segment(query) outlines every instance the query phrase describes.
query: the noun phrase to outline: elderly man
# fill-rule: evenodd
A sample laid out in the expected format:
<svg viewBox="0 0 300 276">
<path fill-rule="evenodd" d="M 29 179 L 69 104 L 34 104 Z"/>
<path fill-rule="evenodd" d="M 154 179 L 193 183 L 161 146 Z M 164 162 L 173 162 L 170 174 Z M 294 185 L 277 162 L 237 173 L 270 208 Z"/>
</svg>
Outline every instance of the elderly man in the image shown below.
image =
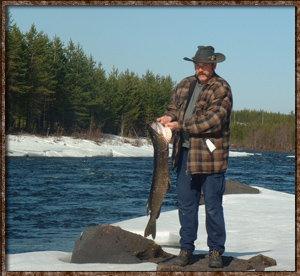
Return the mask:
<svg viewBox="0 0 300 276">
<path fill-rule="evenodd" d="M 195 56 L 191 58 L 183 58 L 194 63 L 195 75 L 184 78 L 175 89 L 172 95 L 172 102 L 166 111 L 166 115 L 156 120 L 174 131 L 175 138 L 173 144 L 172 162 L 173 168 L 177 168 L 177 183 L 179 218 L 181 226 L 180 233 L 180 240 L 181 250 L 179 255 L 165 264 L 172 265 L 185 266 L 192 263 L 194 247 L 194 243 L 197 238 L 198 224 L 198 210 L 202 190 L 205 203 L 207 242 L 209 249 L 209 267 L 219 268 L 223 266 L 221 255 L 224 253 L 226 236 L 222 200 L 225 189 L 225 173 L 228 166 L 230 130 L 229 126 L 232 107 L 232 95 L 230 85 L 222 78 L 215 73 L 216 65 L 226 59 L 222 53 L 215 53 L 213 46 L 199 46 Z"/>
</svg>

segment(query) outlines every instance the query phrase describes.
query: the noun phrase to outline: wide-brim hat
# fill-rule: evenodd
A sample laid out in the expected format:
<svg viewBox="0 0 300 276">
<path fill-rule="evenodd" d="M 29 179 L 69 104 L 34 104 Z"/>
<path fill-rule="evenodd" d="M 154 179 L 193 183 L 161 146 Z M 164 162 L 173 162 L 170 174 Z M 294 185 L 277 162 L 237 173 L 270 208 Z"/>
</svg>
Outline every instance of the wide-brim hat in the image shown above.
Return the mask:
<svg viewBox="0 0 300 276">
<path fill-rule="evenodd" d="M 198 49 L 194 57 L 190 58 L 185 57 L 184 60 L 191 61 L 195 63 L 218 63 L 222 62 L 227 58 L 221 53 L 215 53 L 215 51 L 213 47 L 211 46 L 198 46 Z"/>
</svg>

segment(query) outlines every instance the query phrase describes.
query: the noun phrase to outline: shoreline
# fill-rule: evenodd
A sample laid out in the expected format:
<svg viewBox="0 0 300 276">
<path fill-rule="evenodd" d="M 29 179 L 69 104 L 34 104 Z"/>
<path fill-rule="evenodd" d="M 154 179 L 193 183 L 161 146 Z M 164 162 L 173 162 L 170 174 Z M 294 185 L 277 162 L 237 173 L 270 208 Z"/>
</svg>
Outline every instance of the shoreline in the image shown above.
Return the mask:
<svg viewBox="0 0 300 276">
<path fill-rule="evenodd" d="M 98 157 L 102 156 L 109 157 L 153 157 L 153 147 L 150 141 L 146 138 L 126 138 L 114 135 L 105 134 L 95 139 L 77 138 L 70 136 L 51 136 L 47 137 L 34 135 L 18 135 L 5 135 L 5 157 L 55 157 Z M 250 152 L 245 152 L 245 149 L 235 147 L 229 150 L 232 157 L 259 155 L 263 152 L 286 153 L 284 154 L 295 155 L 295 152 L 265 151 L 249 149 Z M 172 152 L 172 146 L 171 143 L 169 153 L 171 158 Z M 84 147 L 79 146 L 84 143 Z"/>
<path fill-rule="evenodd" d="M 254 186 L 261 191 L 259 194 L 229 194 L 224 197 L 224 205 L 226 217 L 227 235 L 226 250 L 224 256 L 230 256 L 243 259 L 248 259 L 259 254 L 263 254 L 276 260 L 277 266 L 268 267 L 265 271 L 295 271 L 295 246 L 294 233 L 295 229 L 294 220 L 294 204 L 295 196 L 280 192 Z M 157 267 L 156 263 L 130 264 L 97 263 L 83 264 L 74 264 L 70 263 L 72 252 L 58 251 L 50 251 L 28 252 L 5 255 L 5 266 L 7 271 L 125 271 L 156 271 Z M 155 242 L 161 246 L 167 252 L 174 255 L 178 254 L 180 249 L 177 247 L 179 242 L 179 233 L 178 210 L 162 212 L 157 222 L 157 236 Z M 148 216 L 144 216 L 114 223 L 110 225 L 118 226 L 127 231 L 142 235 L 148 220 Z M 204 206 L 199 209 L 199 220 L 198 239 L 196 243 L 196 249 L 194 254 L 207 254 Z M 285 225 L 284 229 L 275 223 L 278 219 Z M 274 214 L 274 210 L 278 210 L 278 202 L 284 203 L 281 209 Z M 249 203 L 252 207 L 249 210 Z"/>
<path fill-rule="evenodd" d="M 46 139 L 52 138 L 61 139 L 65 137 L 75 139 L 92 141 L 98 143 L 101 141 L 101 143 L 105 143 L 106 140 L 111 140 L 113 136 L 114 137 L 118 137 L 118 139 L 122 139 L 130 141 L 134 144 L 138 144 L 137 140 L 138 141 L 144 141 L 148 139 L 147 137 L 122 137 L 117 135 L 111 134 L 100 133 L 97 135 L 89 135 L 91 136 L 85 134 L 79 135 L 43 135 L 39 134 L 21 133 L 14 133 L 16 134 L 9 133 L 5 133 L 5 141 L 7 136 L 29 136 L 41 138 Z M 237 145 L 232 144 L 230 147 L 230 150 L 243 151 L 264 152 L 277 152 L 281 153 L 294 154 L 296 153 L 296 148 L 292 151 L 285 150 L 281 149 L 270 148 L 266 149 L 254 148 L 245 146 L 245 147 Z"/>
</svg>

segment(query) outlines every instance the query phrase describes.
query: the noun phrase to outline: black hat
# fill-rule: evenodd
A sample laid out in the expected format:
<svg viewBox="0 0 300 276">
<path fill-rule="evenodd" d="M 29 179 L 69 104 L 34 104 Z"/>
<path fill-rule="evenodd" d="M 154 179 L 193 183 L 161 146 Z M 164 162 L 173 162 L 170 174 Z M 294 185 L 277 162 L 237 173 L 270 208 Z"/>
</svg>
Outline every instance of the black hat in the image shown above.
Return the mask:
<svg viewBox="0 0 300 276">
<path fill-rule="evenodd" d="M 185 57 L 184 60 L 191 61 L 195 63 L 199 62 L 200 63 L 217 63 L 222 62 L 226 59 L 225 55 L 224 55 L 220 53 L 216 53 L 214 52 L 214 48 L 211 46 L 198 46 L 198 49 L 194 57 L 192 57 L 192 59 Z"/>
</svg>

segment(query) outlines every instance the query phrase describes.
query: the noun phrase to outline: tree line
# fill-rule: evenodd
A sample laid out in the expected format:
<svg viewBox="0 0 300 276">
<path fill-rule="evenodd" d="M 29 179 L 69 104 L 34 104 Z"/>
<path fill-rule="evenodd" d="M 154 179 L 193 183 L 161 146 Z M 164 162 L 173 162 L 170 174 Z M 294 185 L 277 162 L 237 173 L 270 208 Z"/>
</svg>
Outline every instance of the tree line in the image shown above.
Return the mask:
<svg viewBox="0 0 300 276">
<path fill-rule="evenodd" d="M 75 45 L 71 39 L 65 48 L 59 37 L 55 36 L 52 41 L 43 31 L 38 32 L 34 24 L 26 34 L 21 33 L 16 24 L 8 24 L 6 31 L 6 58 L 6 131 L 22 130 L 38 133 L 55 133 L 59 131 L 67 134 L 90 129 L 126 136 L 134 134 L 141 135 L 145 134 L 146 124 L 163 113 L 170 100 L 170 95 L 175 85 L 170 76 L 164 77 L 148 71 L 141 77 L 131 71 L 120 72 L 115 67 L 107 76 L 100 63 L 96 64 L 92 56 L 87 56 L 79 44 Z"/>
<path fill-rule="evenodd" d="M 72 135 L 86 132 L 107 133 L 125 136 L 147 136 L 146 125 L 156 118 L 163 115 L 171 100 L 171 94 L 176 84 L 170 76 L 155 75 L 149 70 L 140 76 L 128 70 L 121 72 L 115 68 L 107 74 L 100 63 L 96 63 L 92 56 L 87 56 L 79 43 L 75 45 L 71 39 L 65 48 L 60 38 L 56 36 L 51 40 L 43 31 L 37 31 L 34 23 L 28 32 L 22 33 L 16 24 L 12 24 L 12 21 L 8 15 L 5 32 L 5 100 L 5 123 L 6 133 L 24 132 L 48 135 Z M 295 149 L 295 116 L 292 112 L 288 115 L 261 111 L 242 110 L 232 112 L 231 121 L 231 139 L 233 146 L 240 147 L 267 150 L 272 149 L 290 151 Z"/>
<path fill-rule="evenodd" d="M 291 152 L 295 152 L 295 115 L 293 111 L 288 114 L 284 114 L 261 111 L 249 110 L 245 109 L 240 111 L 233 111 L 231 117 L 231 139 L 232 147 L 239 148 L 244 148 L 256 150 L 267 150 Z"/>
</svg>

